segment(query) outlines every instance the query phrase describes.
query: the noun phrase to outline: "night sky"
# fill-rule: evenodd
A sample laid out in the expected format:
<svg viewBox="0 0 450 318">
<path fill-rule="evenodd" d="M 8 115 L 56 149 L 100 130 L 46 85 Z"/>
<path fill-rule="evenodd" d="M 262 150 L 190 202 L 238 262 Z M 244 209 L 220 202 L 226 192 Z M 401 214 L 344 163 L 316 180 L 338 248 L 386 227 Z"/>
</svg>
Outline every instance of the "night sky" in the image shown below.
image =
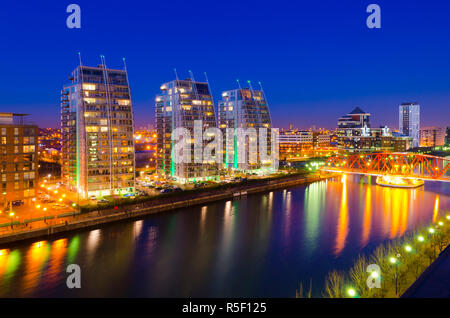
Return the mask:
<svg viewBox="0 0 450 318">
<path fill-rule="evenodd" d="M 263 1 L 232 0 L 186 1 L 122 1 L 41 0 L 37 1 L 5 1 L 0 8 L 1 90 L 0 111 L 31 113 L 33 121 L 43 127 L 59 127 L 59 93 L 69 74 L 78 65 L 77 52 L 81 52 L 84 65 L 96 65 L 100 63 L 99 54 L 105 55 L 107 67 L 122 67 L 122 58 L 126 56 L 137 127 L 153 123 L 154 113 L 154 97 L 159 91 L 160 84 L 174 79 L 173 67 L 177 69 L 180 78 L 188 77 L 188 70 L 192 70 L 196 80 L 203 80 L 205 71 L 208 75 L 216 102 L 222 90 L 236 89 L 236 79 L 263 82 L 275 127 L 286 127 L 291 121 L 296 127 L 307 128 L 312 126 L 334 128 L 338 117 L 347 113 L 357 106 L 372 114 L 372 126 L 387 124 L 396 130 L 398 123 L 398 105 L 403 102 L 415 101 L 422 105 L 422 127 L 450 125 L 450 1 L 379 0 L 361 1 L 355 0 L 287 1 L 283 0 Z M 375 2 L 381 6 L 381 29 L 368 29 L 366 25 L 366 6 Z M 81 29 L 67 29 L 66 24 L 66 8 L 71 2 L 81 6 Z"/>
</svg>

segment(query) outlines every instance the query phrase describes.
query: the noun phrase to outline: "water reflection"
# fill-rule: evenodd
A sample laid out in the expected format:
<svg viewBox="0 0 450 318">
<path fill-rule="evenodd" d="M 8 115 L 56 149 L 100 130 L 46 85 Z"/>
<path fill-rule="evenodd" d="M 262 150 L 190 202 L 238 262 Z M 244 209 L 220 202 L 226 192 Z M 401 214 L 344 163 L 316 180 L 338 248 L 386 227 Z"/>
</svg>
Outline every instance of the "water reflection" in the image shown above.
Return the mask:
<svg viewBox="0 0 450 318">
<path fill-rule="evenodd" d="M 370 252 L 377 244 L 434 222 L 450 207 L 449 189 L 435 184 L 412 190 L 381 187 L 373 184 L 369 178 L 346 176 L 341 179 L 329 180 L 298 187 L 235 199 L 151 216 L 144 220 L 113 224 L 94 230 L 82 232 L 58 239 L 0 249 L 0 296 L 83 296 L 192 297 L 270 297 L 293 297 L 300 281 L 307 283 L 313 278 L 313 288 L 322 288 L 321 283 L 329 270 L 336 268 L 348 268 L 357 254 Z M 65 287 L 66 266 L 72 263 L 79 264 L 83 270 L 83 289 L 71 292 Z"/>
<path fill-rule="evenodd" d="M 336 256 L 340 254 L 344 248 L 346 242 L 348 231 L 348 213 L 347 190 L 347 175 L 342 175 L 342 194 L 339 213 L 339 218 L 337 224 L 337 230 L 336 241 L 335 254 Z"/>
</svg>

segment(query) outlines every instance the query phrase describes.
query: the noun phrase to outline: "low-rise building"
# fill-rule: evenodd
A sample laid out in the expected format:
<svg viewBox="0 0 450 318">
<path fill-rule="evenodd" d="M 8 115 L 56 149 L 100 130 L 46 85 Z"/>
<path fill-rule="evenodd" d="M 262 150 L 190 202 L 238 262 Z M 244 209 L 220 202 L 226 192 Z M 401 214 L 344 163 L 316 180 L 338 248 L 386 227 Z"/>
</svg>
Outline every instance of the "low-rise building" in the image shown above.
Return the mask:
<svg viewBox="0 0 450 318">
<path fill-rule="evenodd" d="M 0 182 L 1 186 L 0 191 L 0 207 L 6 207 L 8 203 L 20 200 L 28 201 L 35 197 L 37 192 L 38 174 L 37 170 L 38 164 L 38 127 L 32 123 L 27 123 L 25 114 L 4 113 L 0 113 Z"/>
</svg>

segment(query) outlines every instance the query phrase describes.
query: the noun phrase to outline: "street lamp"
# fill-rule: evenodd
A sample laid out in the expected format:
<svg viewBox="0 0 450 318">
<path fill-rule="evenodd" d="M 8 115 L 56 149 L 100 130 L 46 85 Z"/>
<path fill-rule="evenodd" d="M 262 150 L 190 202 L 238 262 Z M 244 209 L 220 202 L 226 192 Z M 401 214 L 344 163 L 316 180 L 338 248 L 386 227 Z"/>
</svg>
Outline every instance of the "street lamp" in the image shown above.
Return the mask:
<svg viewBox="0 0 450 318">
<path fill-rule="evenodd" d="M 350 287 L 347 291 L 347 293 L 350 297 L 354 297 L 356 296 L 356 292 L 355 289 L 351 288 Z"/>
</svg>

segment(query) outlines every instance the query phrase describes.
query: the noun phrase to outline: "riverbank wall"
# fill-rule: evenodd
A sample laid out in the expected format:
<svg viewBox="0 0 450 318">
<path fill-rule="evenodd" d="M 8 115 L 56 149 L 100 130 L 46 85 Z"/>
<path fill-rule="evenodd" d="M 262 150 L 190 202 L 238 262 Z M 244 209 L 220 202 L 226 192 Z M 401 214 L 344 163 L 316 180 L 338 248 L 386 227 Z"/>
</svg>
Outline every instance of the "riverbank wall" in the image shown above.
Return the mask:
<svg viewBox="0 0 450 318">
<path fill-rule="evenodd" d="M 35 229 L 27 229 L 0 236 L 0 247 L 18 242 L 35 239 L 46 239 L 82 229 L 97 228 L 103 224 L 136 219 L 140 219 L 148 215 L 210 203 L 222 200 L 228 200 L 241 197 L 246 195 L 291 187 L 327 179 L 334 176 L 330 174 L 325 175 L 309 176 L 287 176 L 279 179 L 265 180 L 257 184 L 239 184 L 234 187 L 223 189 L 219 187 L 211 190 L 207 189 L 198 193 L 184 195 L 182 192 L 175 196 L 166 197 L 162 196 L 160 199 L 147 202 L 140 202 L 135 204 L 109 209 L 103 209 L 86 213 L 77 214 L 60 220 L 56 223 L 48 226 Z"/>
</svg>

